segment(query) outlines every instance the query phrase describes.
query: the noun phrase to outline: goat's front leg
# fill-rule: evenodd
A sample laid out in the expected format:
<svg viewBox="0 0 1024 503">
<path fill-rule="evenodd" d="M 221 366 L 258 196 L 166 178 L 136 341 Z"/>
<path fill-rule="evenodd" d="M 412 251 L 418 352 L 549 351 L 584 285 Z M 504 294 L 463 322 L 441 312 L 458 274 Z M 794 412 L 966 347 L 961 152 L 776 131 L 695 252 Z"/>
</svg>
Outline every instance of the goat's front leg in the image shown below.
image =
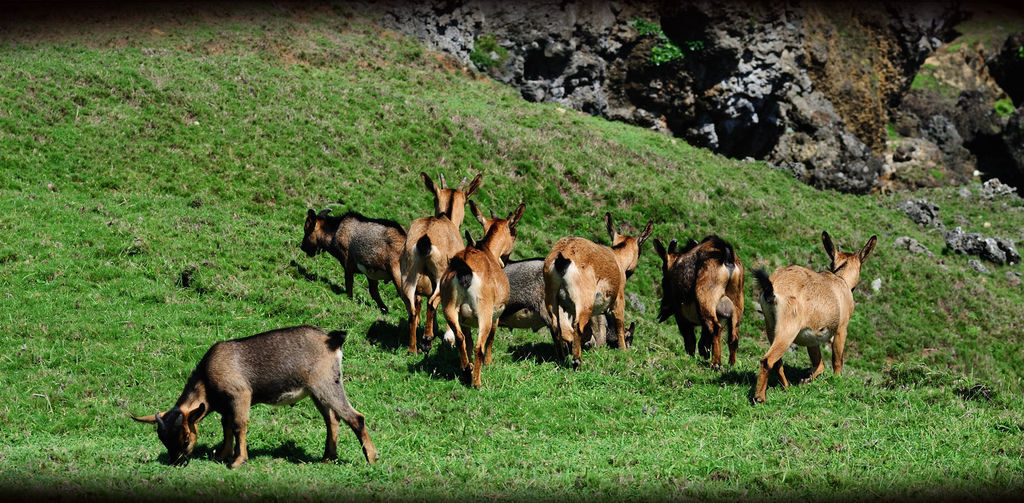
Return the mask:
<svg viewBox="0 0 1024 503">
<path fill-rule="evenodd" d="M 696 337 L 694 331 L 694 325 L 689 322 L 678 310 L 674 316 L 679 331 L 683 339 L 686 353 L 691 356 L 695 356 L 696 352 Z"/>
<path fill-rule="evenodd" d="M 616 330 L 617 340 L 618 346 L 620 350 L 629 350 L 625 337 L 625 321 L 624 317 L 625 301 L 625 295 L 624 291 L 619 293 L 613 306 L 613 317 Z"/>
<path fill-rule="evenodd" d="M 811 345 L 807 347 L 807 349 L 812 368 L 812 372 L 809 377 L 801 380 L 800 383 L 803 384 L 810 383 L 823 372 L 824 366 L 820 346 Z"/>
<path fill-rule="evenodd" d="M 247 461 L 248 457 L 246 438 L 248 417 L 251 403 L 249 397 L 242 399 L 235 399 L 232 405 L 234 410 L 232 426 L 234 438 L 238 448 L 238 454 L 233 461 L 229 464 L 229 468 L 237 468 Z"/>
<path fill-rule="evenodd" d="M 354 266 L 347 266 L 344 268 L 345 272 L 345 278 L 344 276 L 345 286 L 345 290 L 347 295 L 349 299 L 353 299 Z"/>
<path fill-rule="evenodd" d="M 844 354 L 845 344 L 847 337 L 848 319 L 847 323 L 843 323 L 838 327 L 836 335 L 833 337 L 832 346 L 832 362 L 833 370 L 835 375 L 841 375 L 842 368 L 844 363 Z"/>
<path fill-rule="evenodd" d="M 225 413 L 221 419 L 223 431 L 223 441 L 217 451 L 215 459 L 222 462 L 226 462 L 234 456 L 234 447 L 233 443 L 234 437 L 234 421 L 233 414 Z"/>
</svg>

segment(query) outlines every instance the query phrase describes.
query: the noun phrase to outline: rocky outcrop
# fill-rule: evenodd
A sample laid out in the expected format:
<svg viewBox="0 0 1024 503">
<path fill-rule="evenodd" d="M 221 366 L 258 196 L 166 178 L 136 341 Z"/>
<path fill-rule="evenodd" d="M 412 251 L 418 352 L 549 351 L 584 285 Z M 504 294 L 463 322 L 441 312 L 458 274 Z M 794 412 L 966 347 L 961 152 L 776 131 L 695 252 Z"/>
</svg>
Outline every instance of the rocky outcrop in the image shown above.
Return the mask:
<svg viewBox="0 0 1024 503">
<path fill-rule="evenodd" d="M 555 102 L 584 112 L 662 131 L 731 157 L 764 159 L 815 186 L 855 192 L 967 182 L 981 161 L 971 150 L 1006 143 L 1001 135 L 1006 118 L 993 113 L 991 103 L 1003 92 L 986 70 L 988 61 L 976 51 L 935 51 L 958 35 L 952 28 L 970 14 L 953 3 L 876 4 L 703 2 L 682 3 L 525 1 L 511 2 L 465 0 L 385 4 L 382 17 L 386 25 L 411 35 L 517 89 L 526 100 Z M 922 81 L 920 75 L 922 65 L 936 68 Z"/>
</svg>

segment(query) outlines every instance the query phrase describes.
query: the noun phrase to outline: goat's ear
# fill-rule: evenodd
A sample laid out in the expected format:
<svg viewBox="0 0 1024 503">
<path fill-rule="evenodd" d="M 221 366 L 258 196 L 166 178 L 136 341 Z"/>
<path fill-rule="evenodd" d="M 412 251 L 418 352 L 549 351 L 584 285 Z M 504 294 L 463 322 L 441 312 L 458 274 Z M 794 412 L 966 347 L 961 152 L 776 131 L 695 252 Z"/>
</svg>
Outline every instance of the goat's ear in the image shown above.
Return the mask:
<svg viewBox="0 0 1024 503">
<path fill-rule="evenodd" d="M 653 232 L 653 221 L 649 221 L 643 230 L 640 234 L 637 239 L 637 245 L 639 249 Z"/>
<path fill-rule="evenodd" d="M 187 421 L 188 427 L 189 430 L 194 433 L 196 432 L 196 424 L 204 415 L 207 409 L 205 403 L 200 403 L 199 406 L 194 409 L 183 415 Z"/>
<path fill-rule="evenodd" d="M 662 243 L 659 239 L 655 238 L 653 241 L 653 246 L 657 254 L 663 262 L 667 263 L 667 253 L 665 248 Z M 671 241 L 674 245 L 675 240 Z M 671 249 L 672 244 L 669 248 Z"/>
<path fill-rule="evenodd" d="M 610 212 L 606 212 L 605 217 L 605 222 L 606 228 L 613 245 L 615 240 L 617 233 L 613 227 L 612 220 Z"/>
<path fill-rule="evenodd" d="M 859 255 L 860 261 L 863 262 L 870 255 L 874 248 L 877 240 L 877 235 L 872 235 L 862 249 L 860 250 Z"/>
<path fill-rule="evenodd" d="M 133 420 L 144 423 L 153 424 L 157 423 L 157 417 L 155 413 L 151 415 L 138 417 L 132 417 Z"/>
<path fill-rule="evenodd" d="M 436 195 L 438 191 L 432 179 L 424 172 L 420 172 L 420 176 L 424 183 L 428 191 Z"/>
<path fill-rule="evenodd" d="M 516 227 L 518 223 L 522 217 L 524 213 L 525 207 L 525 203 L 521 203 L 510 215 L 508 225 L 512 234 L 516 234 Z"/>
<path fill-rule="evenodd" d="M 316 214 L 313 209 L 308 209 L 307 214 L 307 220 L 312 220 L 316 218 Z"/>
<path fill-rule="evenodd" d="M 676 253 L 678 244 L 678 240 L 676 239 L 672 239 L 668 247 L 668 253 Z"/>
<path fill-rule="evenodd" d="M 470 182 L 468 186 L 465 190 L 465 197 L 468 199 L 477 191 L 482 184 L 482 173 L 478 173 L 474 179 Z"/>
<path fill-rule="evenodd" d="M 473 239 L 470 234 L 470 232 L 468 229 L 465 231 L 465 235 L 467 246 L 468 247 L 470 246 L 475 247 L 476 245 L 475 241 Z"/>
<path fill-rule="evenodd" d="M 830 236 L 826 231 L 822 231 L 822 242 L 825 250 L 829 258 L 834 262 L 835 260 L 837 250 Z"/>
<path fill-rule="evenodd" d="M 477 206 L 474 201 L 469 201 L 469 204 L 471 212 L 484 229 L 488 228 L 487 220 Z"/>
</svg>

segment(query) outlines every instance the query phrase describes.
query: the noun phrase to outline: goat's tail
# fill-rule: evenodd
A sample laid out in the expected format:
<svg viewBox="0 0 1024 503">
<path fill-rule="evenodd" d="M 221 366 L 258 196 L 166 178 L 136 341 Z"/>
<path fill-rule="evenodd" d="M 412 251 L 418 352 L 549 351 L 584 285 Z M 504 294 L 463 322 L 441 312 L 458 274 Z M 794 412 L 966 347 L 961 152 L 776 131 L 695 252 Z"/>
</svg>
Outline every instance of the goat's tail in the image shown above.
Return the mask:
<svg viewBox="0 0 1024 503">
<path fill-rule="evenodd" d="M 569 258 L 565 257 L 560 251 L 553 263 L 554 269 L 560 276 L 564 276 L 572 262 Z"/>
<path fill-rule="evenodd" d="M 460 285 L 463 289 L 469 289 L 473 276 L 473 271 L 465 261 L 460 257 L 457 256 L 452 258 L 449 264 L 449 269 L 455 273 L 455 277 Z"/>
<path fill-rule="evenodd" d="M 770 281 L 768 273 L 761 269 L 755 269 L 753 273 L 762 290 L 761 296 L 767 303 L 774 304 L 776 301 L 773 285 Z"/>
<path fill-rule="evenodd" d="M 423 235 L 416 243 L 416 249 L 418 253 L 422 256 L 426 256 L 430 254 L 432 248 L 432 244 L 428 235 Z"/>
</svg>

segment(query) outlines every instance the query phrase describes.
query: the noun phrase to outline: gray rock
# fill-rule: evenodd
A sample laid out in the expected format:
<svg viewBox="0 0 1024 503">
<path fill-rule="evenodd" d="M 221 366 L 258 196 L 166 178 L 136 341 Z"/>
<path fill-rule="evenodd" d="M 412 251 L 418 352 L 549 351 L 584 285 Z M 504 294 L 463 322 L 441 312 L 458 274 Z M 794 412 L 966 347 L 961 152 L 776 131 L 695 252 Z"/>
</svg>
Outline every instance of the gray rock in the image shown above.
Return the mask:
<svg viewBox="0 0 1024 503">
<path fill-rule="evenodd" d="M 930 257 L 934 257 L 934 254 L 924 246 L 914 239 L 903 235 L 895 240 L 893 246 L 897 248 L 905 249 L 916 254 L 922 253 Z"/>
<path fill-rule="evenodd" d="M 927 227 L 932 226 L 941 226 L 939 219 L 939 206 L 925 199 L 913 199 L 899 205 L 898 208 L 903 210 L 906 215 L 913 221 L 919 225 Z"/>
<path fill-rule="evenodd" d="M 977 260 L 973 259 L 969 259 L 967 263 L 969 267 L 978 272 L 982 274 L 991 274 L 990 270 Z"/>
<path fill-rule="evenodd" d="M 1020 263 L 1021 257 L 1013 245 L 1009 240 L 1001 238 L 986 238 L 977 233 L 965 233 L 959 226 L 954 229 L 945 233 L 945 240 L 947 248 L 954 253 L 972 255 L 999 265 Z"/>
<path fill-rule="evenodd" d="M 984 182 L 979 193 L 982 198 L 989 200 L 1004 197 L 1015 198 L 1019 198 L 1014 188 L 1001 182 L 998 178 L 993 178 Z"/>
</svg>

